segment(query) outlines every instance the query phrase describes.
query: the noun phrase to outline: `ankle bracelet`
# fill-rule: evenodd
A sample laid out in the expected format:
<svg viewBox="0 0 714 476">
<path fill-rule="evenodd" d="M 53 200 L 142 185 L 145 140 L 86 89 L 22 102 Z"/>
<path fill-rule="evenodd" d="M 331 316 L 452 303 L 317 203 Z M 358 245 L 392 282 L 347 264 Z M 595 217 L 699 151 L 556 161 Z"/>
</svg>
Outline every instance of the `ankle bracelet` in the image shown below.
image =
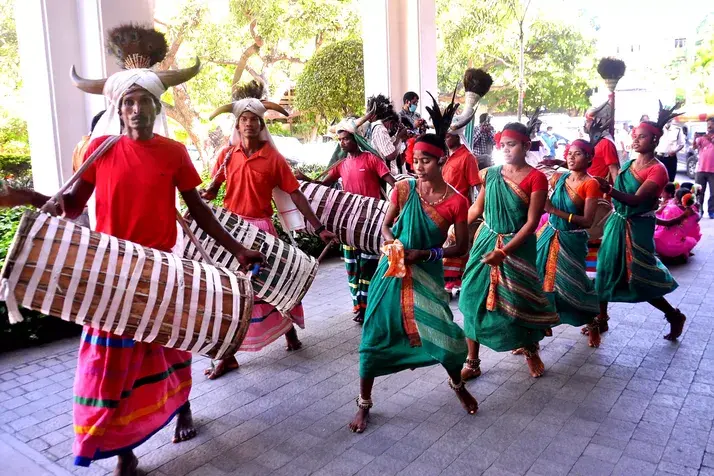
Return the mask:
<svg viewBox="0 0 714 476">
<path fill-rule="evenodd" d="M 464 380 L 462 378 L 458 384 L 455 384 L 451 378 L 449 376 L 448 383 L 451 389 L 455 391 L 459 391 L 463 389 L 465 384 Z"/>
<path fill-rule="evenodd" d="M 373 407 L 373 403 L 372 399 L 363 399 L 361 395 L 359 395 L 356 399 L 356 401 L 358 408 L 365 410 L 369 410 Z"/>
<path fill-rule="evenodd" d="M 480 358 L 472 359 L 468 359 L 468 357 L 465 361 L 466 365 L 470 368 L 474 370 L 479 369 L 481 361 Z"/>
</svg>

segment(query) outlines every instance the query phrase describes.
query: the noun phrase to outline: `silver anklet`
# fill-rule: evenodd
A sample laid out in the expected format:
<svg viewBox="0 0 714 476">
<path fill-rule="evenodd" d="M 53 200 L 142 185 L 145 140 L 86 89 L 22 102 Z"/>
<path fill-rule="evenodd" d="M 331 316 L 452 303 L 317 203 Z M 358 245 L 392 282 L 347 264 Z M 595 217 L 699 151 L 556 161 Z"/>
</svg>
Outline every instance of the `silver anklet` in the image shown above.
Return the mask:
<svg viewBox="0 0 714 476">
<path fill-rule="evenodd" d="M 356 401 L 358 408 L 365 410 L 369 410 L 373 407 L 373 403 L 372 399 L 363 399 L 361 395 L 359 395 L 356 399 Z"/>
<path fill-rule="evenodd" d="M 461 379 L 459 383 L 455 384 L 451 378 L 448 378 L 448 383 L 451 389 L 455 391 L 459 391 L 463 389 L 465 385 L 465 383 L 463 379 Z"/>
<path fill-rule="evenodd" d="M 469 359 L 467 358 L 465 362 L 466 365 L 471 369 L 475 370 L 479 368 L 480 368 L 480 364 L 481 362 L 480 358 L 474 359 Z"/>
</svg>

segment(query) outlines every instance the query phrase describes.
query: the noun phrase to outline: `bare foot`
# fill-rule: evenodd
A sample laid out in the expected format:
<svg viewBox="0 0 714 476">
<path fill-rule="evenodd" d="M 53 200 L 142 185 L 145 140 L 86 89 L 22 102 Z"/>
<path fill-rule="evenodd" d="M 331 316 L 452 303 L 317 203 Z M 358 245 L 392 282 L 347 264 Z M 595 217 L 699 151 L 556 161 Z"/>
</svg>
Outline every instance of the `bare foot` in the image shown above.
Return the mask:
<svg viewBox="0 0 714 476">
<path fill-rule="evenodd" d="M 455 391 L 460 402 L 461 402 L 462 406 L 468 413 L 472 415 L 476 413 L 478 409 L 478 405 L 477 400 L 473 397 L 465 386 L 460 389 Z"/>
<path fill-rule="evenodd" d="M 175 433 L 172 442 L 177 443 L 191 439 L 196 436 L 197 432 L 194 426 L 190 404 L 190 402 L 186 402 L 179 411 L 177 415 Z"/>
<path fill-rule="evenodd" d="M 548 328 L 543 332 L 545 332 L 545 336 L 550 337 L 554 336 L 553 335 L 552 328 Z"/>
<path fill-rule="evenodd" d="M 211 367 L 205 370 L 204 373 L 210 380 L 216 379 L 229 372 L 235 370 L 239 369 L 239 364 L 234 356 L 232 356 L 225 359 L 217 361 L 217 363 L 211 362 Z"/>
<path fill-rule="evenodd" d="M 302 347 L 302 343 L 298 338 L 296 330 L 294 326 L 285 334 L 286 342 L 287 342 L 286 349 L 288 351 L 293 351 L 298 350 Z"/>
<path fill-rule="evenodd" d="M 531 354 L 531 355 L 526 357 L 526 362 L 528 366 L 530 373 L 532 377 L 537 378 L 543 375 L 544 371 L 544 365 L 537 351 Z"/>
<path fill-rule="evenodd" d="M 524 354 L 524 348 L 519 348 L 511 351 L 512 355 L 520 355 Z"/>
<path fill-rule="evenodd" d="M 677 309 L 675 312 L 669 315 L 665 316 L 670 325 L 670 333 L 664 336 L 664 339 L 672 341 L 677 340 L 678 337 L 681 336 L 686 318 L 684 314 Z"/>
<path fill-rule="evenodd" d="M 138 458 L 134 455 L 132 451 L 118 455 L 118 460 L 116 468 L 114 469 L 113 476 L 137 476 L 138 474 L 137 467 L 138 469 Z"/>
<path fill-rule="evenodd" d="M 466 381 L 477 378 L 481 375 L 481 371 L 480 366 L 474 368 L 466 364 L 465 364 L 461 371 L 461 376 L 462 380 Z"/>
<path fill-rule="evenodd" d="M 600 333 L 599 326 L 595 325 L 587 326 L 585 327 L 589 328 L 588 339 L 588 343 L 589 347 L 599 348 L 601 341 L 601 337 Z"/>
<path fill-rule="evenodd" d="M 353 420 L 348 425 L 351 431 L 357 433 L 362 433 L 366 428 L 369 415 L 369 409 L 358 408 L 357 412 Z"/>
<path fill-rule="evenodd" d="M 609 330 L 608 320 L 609 322 L 609 315 L 603 316 L 599 315 L 595 317 L 595 322 L 598 326 L 601 335 Z M 581 330 L 581 334 L 585 335 L 589 335 L 589 331 L 588 326 L 584 326 Z"/>
</svg>

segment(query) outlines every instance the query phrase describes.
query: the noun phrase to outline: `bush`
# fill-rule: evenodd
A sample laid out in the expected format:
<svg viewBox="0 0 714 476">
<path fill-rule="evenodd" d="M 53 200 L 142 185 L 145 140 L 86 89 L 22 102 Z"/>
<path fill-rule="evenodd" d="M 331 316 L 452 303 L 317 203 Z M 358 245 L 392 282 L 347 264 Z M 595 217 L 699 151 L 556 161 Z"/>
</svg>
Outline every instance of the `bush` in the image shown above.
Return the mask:
<svg viewBox="0 0 714 476">
<path fill-rule="evenodd" d="M 6 180 L 11 185 L 17 187 L 28 187 L 32 185 L 31 164 L 30 157 L 22 155 L 0 155 L 0 179 Z"/>
</svg>

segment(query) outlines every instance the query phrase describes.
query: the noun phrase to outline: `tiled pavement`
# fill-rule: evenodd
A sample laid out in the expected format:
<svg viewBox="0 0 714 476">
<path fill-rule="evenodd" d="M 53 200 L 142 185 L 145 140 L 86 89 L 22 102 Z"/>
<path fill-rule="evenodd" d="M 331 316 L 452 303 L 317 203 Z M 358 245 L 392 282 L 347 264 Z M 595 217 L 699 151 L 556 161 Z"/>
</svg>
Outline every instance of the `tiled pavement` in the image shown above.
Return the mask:
<svg viewBox="0 0 714 476">
<path fill-rule="evenodd" d="M 577 328 L 556 328 L 554 337 L 545 339 L 542 354 L 548 372 L 540 379 L 529 378 L 522 357 L 488 351 L 483 354 L 483 376 L 468 385 L 481 404 L 477 416 L 466 416 L 446 382 L 446 373 L 437 366 L 378 379 L 374 392 L 375 407 L 367 433 L 352 435 L 345 426 L 355 412 L 354 398 L 358 392 L 358 346 L 361 332 L 345 311 L 351 308 L 341 261 L 325 263 L 305 302 L 308 328 L 300 333 L 304 349 L 287 354 L 281 340 L 259 354 L 240 354 L 241 370 L 216 381 L 205 381 L 201 371 L 209 364 L 205 358 L 195 359 L 192 403 L 200 434 L 194 440 L 176 445 L 170 442 L 172 428 L 164 429 L 139 448 L 140 466 L 154 476 L 202 476 L 282 474 L 296 476 L 311 473 L 330 475 L 434 474 L 543 475 L 650 475 L 655 474 L 714 475 L 714 342 L 711 338 L 714 321 L 714 283 L 714 221 L 702 220 L 705 237 L 688 265 L 672 269 L 681 286 L 669 297 L 690 317 L 678 344 L 662 340 L 667 325 L 661 315 L 645 304 L 612 306 L 610 328 L 600 349 L 590 349 Z M 0 474 L 108 474 L 115 460 L 100 461 L 88 469 L 72 467 L 71 397 L 77 342 L 73 339 L 16 354 L 0 354 Z"/>
</svg>

